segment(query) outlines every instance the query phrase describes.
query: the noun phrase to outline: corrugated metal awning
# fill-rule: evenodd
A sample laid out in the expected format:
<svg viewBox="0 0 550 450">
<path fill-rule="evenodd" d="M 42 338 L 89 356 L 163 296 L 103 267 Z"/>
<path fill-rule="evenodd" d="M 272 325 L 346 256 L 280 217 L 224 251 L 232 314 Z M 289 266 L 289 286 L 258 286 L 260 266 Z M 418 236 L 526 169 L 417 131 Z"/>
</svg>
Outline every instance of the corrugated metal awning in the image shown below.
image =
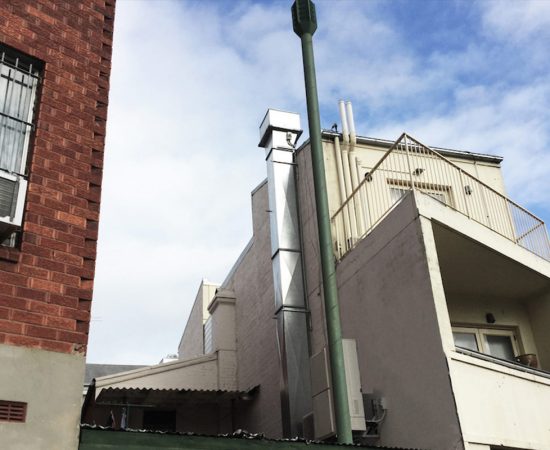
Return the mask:
<svg viewBox="0 0 550 450">
<path fill-rule="evenodd" d="M 165 389 L 143 388 L 103 388 L 96 399 L 96 404 L 126 404 L 156 406 L 159 405 L 172 405 L 186 403 L 217 403 L 223 401 L 235 399 L 242 399 L 252 394 L 255 388 L 245 391 L 211 390 L 183 389 Z"/>
</svg>

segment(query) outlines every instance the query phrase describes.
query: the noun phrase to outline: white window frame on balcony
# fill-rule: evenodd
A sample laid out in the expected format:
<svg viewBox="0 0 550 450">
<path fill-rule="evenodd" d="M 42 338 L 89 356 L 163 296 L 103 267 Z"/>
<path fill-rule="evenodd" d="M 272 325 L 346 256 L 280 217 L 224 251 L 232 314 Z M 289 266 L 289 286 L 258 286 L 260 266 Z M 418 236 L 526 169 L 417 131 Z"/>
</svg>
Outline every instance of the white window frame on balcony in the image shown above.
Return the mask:
<svg viewBox="0 0 550 450">
<path fill-rule="evenodd" d="M 478 326 L 472 325 L 474 326 L 452 326 L 453 338 L 455 333 L 460 333 L 473 335 L 475 338 L 477 349 L 466 348 L 466 350 L 471 350 L 496 357 L 498 357 L 490 353 L 490 349 L 485 336 L 504 336 L 509 337 L 513 349 L 514 357 L 522 353 L 518 339 L 518 331 L 515 327 L 503 328 Z M 509 360 L 514 362 L 514 359 Z M 458 346 L 457 346 L 459 348 L 463 348 Z"/>
</svg>

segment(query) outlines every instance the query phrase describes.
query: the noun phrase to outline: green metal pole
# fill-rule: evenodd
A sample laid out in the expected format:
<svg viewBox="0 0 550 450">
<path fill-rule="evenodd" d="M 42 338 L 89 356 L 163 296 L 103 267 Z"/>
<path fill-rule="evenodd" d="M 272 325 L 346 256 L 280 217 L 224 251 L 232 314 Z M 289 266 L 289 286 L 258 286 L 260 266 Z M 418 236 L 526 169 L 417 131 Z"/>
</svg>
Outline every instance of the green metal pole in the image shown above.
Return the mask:
<svg viewBox="0 0 550 450">
<path fill-rule="evenodd" d="M 317 215 L 324 297 L 327 326 L 329 352 L 332 381 L 333 399 L 335 408 L 336 424 L 338 442 L 349 444 L 353 443 L 346 382 L 342 341 L 342 335 L 331 230 L 321 136 L 320 120 L 312 38 L 317 26 L 314 3 L 309 0 L 296 0 L 292 7 L 293 27 L 295 32 L 301 38 L 307 105 L 313 175 Z"/>
</svg>

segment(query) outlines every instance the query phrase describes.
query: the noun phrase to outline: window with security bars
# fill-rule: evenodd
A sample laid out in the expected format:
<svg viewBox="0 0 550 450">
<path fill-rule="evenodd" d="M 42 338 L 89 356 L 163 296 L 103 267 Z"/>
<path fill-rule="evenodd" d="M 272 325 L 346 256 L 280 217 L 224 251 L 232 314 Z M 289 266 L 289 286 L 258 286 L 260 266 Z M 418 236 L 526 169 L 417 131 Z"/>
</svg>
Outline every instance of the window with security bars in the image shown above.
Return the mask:
<svg viewBox="0 0 550 450">
<path fill-rule="evenodd" d="M 13 231 L 17 227 L 21 225 L 23 205 L 26 188 L 26 164 L 31 135 L 33 128 L 34 109 L 40 76 L 40 63 L 0 43 L 0 239 L 3 245 L 13 245 L 15 241 Z"/>
<path fill-rule="evenodd" d="M 26 419 L 27 403 L 23 402 L 19 402 L 11 401 L 0 400 L 0 421 L 17 422 L 23 423 Z"/>
</svg>

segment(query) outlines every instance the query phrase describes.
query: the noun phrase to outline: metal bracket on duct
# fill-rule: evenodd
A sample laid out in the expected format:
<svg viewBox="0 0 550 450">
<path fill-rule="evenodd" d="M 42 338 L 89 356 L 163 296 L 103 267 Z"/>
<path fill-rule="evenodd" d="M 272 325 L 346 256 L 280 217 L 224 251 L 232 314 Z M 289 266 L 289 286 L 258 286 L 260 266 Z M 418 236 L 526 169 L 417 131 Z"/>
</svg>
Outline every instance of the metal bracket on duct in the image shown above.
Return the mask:
<svg viewBox="0 0 550 450">
<path fill-rule="evenodd" d="M 278 338 L 281 367 L 281 399 L 283 419 L 283 432 L 285 437 L 302 436 L 302 418 L 311 411 L 311 398 L 307 317 L 308 312 L 305 297 L 302 261 L 302 253 L 298 214 L 295 172 L 294 151 L 295 144 L 302 131 L 300 127 L 300 118 L 298 114 L 269 109 L 260 127 L 260 144 L 266 151 L 270 216 L 271 248 Z"/>
</svg>

